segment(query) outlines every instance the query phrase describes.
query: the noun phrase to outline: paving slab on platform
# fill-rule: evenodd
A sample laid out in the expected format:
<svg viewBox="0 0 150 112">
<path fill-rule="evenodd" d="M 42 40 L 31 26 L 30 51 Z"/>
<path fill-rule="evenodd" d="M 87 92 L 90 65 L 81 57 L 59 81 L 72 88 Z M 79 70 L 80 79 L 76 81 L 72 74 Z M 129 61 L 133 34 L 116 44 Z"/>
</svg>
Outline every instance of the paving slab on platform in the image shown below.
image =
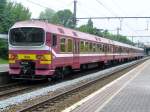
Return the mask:
<svg viewBox="0 0 150 112">
<path fill-rule="evenodd" d="M 148 61 L 147 65 L 139 75 L 131 82 L 121 91 L 105 106 L 98 112 L 150 112 L 150 67 L 150 61 Z"/>
<path fill-rule="evenodd" d="M 116 80 L 107 85 L 89 96 L 77 103 L 63 111 L 64 112 L 108 112 L 150 112 L 150 67 L 150 60 L 147 60 L 147 61 L 137 67 Z"/>
</svg>

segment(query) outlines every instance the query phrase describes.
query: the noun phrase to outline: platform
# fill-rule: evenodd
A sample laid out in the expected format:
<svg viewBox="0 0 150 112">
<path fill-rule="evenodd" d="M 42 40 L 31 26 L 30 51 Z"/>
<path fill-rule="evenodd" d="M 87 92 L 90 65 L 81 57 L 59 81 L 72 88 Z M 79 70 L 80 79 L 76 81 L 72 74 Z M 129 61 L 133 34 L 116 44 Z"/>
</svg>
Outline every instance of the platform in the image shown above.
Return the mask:
<svg viewBox="0 0 150 112">
<path fill-rule="evenodd" d="M 0 64 L 0 73 L 3 72 L 8 72 L 9 65 L 7 64 Z"/>
<path fill-rule="evenodd" d="M 99 90 L 80 101 L 68 108 L 63 111 L 64 112 L 149 112 L 150 110 L 150 60 L 147 60 L 142 64 L 138 66 L 132 70 L 116 80 L 107 85 Z"/>
<path fill-rule="evenodd" d="M 5 84 L 11 82 L 11 78 L 8 73 L 9 69 L 9 65 L 7 64 L 0 64 L 0 84 Z"/>
</svg>

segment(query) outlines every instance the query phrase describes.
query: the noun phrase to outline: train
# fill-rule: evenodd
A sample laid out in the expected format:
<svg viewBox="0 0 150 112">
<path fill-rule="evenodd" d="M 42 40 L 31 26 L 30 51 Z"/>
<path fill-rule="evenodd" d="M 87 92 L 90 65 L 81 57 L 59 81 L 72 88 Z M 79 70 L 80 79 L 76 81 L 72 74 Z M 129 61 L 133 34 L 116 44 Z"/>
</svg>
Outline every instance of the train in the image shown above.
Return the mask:
<svg viewBox="0 0 150 112">
<path fill-rule="evenodd" d="M 69 71 L 75 70 L 86 69 L 95 66 L 101 67 L 105 65 L 113 64 L 121 62 L 129 61 L 135 59 L 141 59 L 144 55 L 144 50 L 141 48 L 119 42 L 94 35 L 89 34 L 78 31 L 58 25 L 52 24 L 44 21 L 36 20 L 29 20 L 25 21 L 16 22 L 10 29 L 8 35 L 9 35 L 8 39 L 9 47 L 9 73 L 13 79 L 27 79 L 32 80 L 58 78 L 63 78 L 64 74 L 68 74 Z"/>
</svg>

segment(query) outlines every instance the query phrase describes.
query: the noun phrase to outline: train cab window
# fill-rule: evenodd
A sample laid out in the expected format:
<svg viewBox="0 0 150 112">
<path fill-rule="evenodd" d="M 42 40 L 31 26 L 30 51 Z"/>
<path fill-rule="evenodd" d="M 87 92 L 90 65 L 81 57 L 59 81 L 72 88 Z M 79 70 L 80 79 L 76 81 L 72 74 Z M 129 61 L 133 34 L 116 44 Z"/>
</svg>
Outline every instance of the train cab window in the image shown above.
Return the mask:
<svg viewBox="0 0 150 112">
<path fill-rule="evenodd" d="M 73 43 L 71 39 L 68 39 L 68 43 L 67 47 L 68 47 L 67 51 L 70 52 L 72 52 L 73 48 Z"/>
<path fill-rule="evenodd" d="M 60 51 L 62 52 L 66 52 L 66 42 L 65 38 L 62 38 L 60 44 Z"/>
<path fill-rule="evenodd" d="M 53 34 L 52 35 L 52 46 L 56 46 L 57 44 L 57 35 Z"/>
</svg>

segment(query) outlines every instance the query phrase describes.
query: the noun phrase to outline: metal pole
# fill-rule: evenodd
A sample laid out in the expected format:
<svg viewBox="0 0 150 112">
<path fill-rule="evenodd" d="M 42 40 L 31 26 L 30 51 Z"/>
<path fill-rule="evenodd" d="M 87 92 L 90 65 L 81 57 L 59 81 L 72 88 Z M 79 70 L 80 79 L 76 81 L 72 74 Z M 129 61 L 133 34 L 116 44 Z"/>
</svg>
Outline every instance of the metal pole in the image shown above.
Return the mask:
<svg viewBox="0 0 150 112">
<path fill-rule="evenodd" d="M 120 32 L 120 28 L 118 26 L 117 31 L 117 36 L 119 36 Z"/>
<path fill-rule="evenodd" d="M 132 44 L 134 47 L 133 39 L 133 35 L 132 38 Z"/>
<path fill-rule="evenodd" d="M 77 0 L 74 0 L 74 9 L 73 18 L 74 28 L 76 25 L 76 16 L 77 7 L 76 3 L 77 5 Z"/>
</svg>

